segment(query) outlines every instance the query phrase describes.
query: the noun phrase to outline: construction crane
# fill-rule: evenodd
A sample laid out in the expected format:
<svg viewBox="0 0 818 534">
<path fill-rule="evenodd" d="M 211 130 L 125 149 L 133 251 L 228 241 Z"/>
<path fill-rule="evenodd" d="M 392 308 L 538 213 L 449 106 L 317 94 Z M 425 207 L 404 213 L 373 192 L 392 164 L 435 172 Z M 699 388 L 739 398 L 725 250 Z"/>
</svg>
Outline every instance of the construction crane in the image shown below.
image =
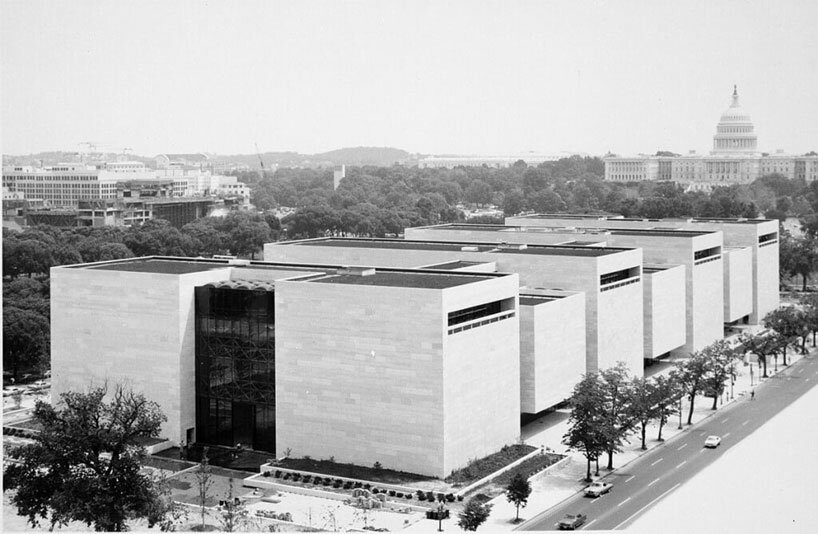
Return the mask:
<svg viewBox="0 0 818 534">
<path fill-rule="evenodd" d="M 260 163 L 261 169 L 261 177 L 262 181 L 265 178 L 266 172 L 263 160 L 257 143 L 255 143 L 255 146 L 258 158 Z"/>
</svg>

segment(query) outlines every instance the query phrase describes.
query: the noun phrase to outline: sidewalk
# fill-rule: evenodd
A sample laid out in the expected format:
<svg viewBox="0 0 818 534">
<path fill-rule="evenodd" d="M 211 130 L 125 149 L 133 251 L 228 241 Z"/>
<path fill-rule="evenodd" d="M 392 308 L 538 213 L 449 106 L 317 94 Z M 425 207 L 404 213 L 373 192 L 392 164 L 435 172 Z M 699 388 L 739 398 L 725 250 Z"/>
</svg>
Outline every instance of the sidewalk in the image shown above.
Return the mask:
<svg viewBox="0 0 818 534">
<path fill-rule="evenodd" d="M 531 479 L 532 493 L 525 508 L 520 508 L 520 518 L 527 520 L 571 497 L 585 487 L 586 461 L 580 452 L 567 450 L 561 441 L 568 428 L 569 408 L 550 413 L 527 424 L 521 431 L 523 441 L 528 444 L 553 450 L 568 455 L 568 459 L 556 467 L 536 475 Z M 737 376 L 732 392 L 732 400 L 729 383 L 725 394 L 719 399 L 717 411 L 712 410 L 712 398 L 698 396 L 695 401 L 692 425 L 686 424 L 689 405 L 688 401 L 683 401 L 683 429 L 679 430 L 679 417 L 675 416 L 663 426 L 663 442 L 657 441 L 658 423 L 649 424 L 646 431 L 646 451 L 641 451 L 641 437 L 638 431 L 630 436 L 621 453 L 614 455 L 614 471 L 607 471 L 607 454 L 600 458 L 600 476 L 593 479 L 603 479 L 647 452 L 663 445 L 678 435 L 696 427 L 698 423 L 721 411 L 732 403 L 748 398 L 753 389 L 762 387 L 777 374 L 785 373 L 789 366 L 785 367 L 779 358 L 778 372 L 772 360 L 768 362 L 768 378 L 762 380 L 755 364 L 739 364 Z M 491 500 L 492 510 L 488 520 L 479 529 L 489 531 L 512 530 L 523 523 L 510 523 L 516 517 L 516 507 L 507 501 L 504 494 Z M 404 531 L 423 532 L 437 532 L 437 521 L 423 520 L 408 526 Z M 443 521 L 443 529 L 460 530 L 457 524 L 458 519 L 454 513 L 449 520 Z M 804 356 L 791 349 L 786 353 L 790 364 L 797 362 Z M 808 348 L 814 356 L 818 351 L 808 344 Z M 752 386 L 749 365 L 753 366 Z M 592 463 L 592 474 L 596 467 Z"/>
</svg>

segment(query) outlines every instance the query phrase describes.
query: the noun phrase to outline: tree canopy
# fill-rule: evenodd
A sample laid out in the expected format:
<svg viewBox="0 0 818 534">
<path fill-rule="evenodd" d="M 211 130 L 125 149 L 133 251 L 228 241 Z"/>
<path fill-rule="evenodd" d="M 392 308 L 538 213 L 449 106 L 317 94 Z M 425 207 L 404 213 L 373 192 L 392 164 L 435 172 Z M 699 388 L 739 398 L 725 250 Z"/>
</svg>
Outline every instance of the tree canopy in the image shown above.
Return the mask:
<svg viewBox="0 0 818 534">
<path fill-rule="evenodd" d="M 141 395 L 117 385 L 110 392 L 107 386 L 94 387 L 86 393 L 71 392 L 63 393 L 55 407 L 42 402 L 35 404 L 34 419 L 41 427 L 33 443 L 16 448 L 10 454 L 18 461 L 7 465 L 4 476 L 4 490 L 16 490 L 10 501 L 34 528 L 43 520 L 51 528 L 75 521 L 81 522 L 99 531 L 122 531 L 128 529 L 128 521 L 145 517 L 151 526 L 163 519 L 166 508 L 159 486 L 151 477 L 140 472 L 144 450 L 139 444 L 140 438 L 157 437 L 161 425 L 166 419 L 158 405 Z"/>
</svg>

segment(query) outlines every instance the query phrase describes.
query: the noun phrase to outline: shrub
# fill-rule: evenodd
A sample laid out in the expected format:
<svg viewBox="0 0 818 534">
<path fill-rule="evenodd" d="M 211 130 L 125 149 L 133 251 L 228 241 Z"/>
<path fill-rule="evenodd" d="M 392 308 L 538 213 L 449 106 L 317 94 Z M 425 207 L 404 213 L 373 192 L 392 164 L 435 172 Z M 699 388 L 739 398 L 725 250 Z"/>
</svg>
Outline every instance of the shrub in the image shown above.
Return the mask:
<svg viewBox="0 0 818 534">
<path fill-rule="evenodd" d="M 416 495 L 417 493 L 418 498 L 420 498 L 422 496 L 426 497 L 425 496 L 425 492 L 422 491 L 424 490 L 417 490 Z"/>
<path fill-rule="evenodd" d="M 379 493 L 379 489 L 377 488 L 373 488 L 372 490 L 372 494 L 374 495 Z"/>
<path fill-rule="evenodd" d="M 419 491 L 418 498 L 421 501 L 425 501 L 426 499 L 426 494 Z"/>
<path fill-rule="evenodd" d="M 342 486 L 342 482 L 340 480 L 336 480 L 333 484 L 333 487 L 337 489 L 341 487 Z"/>
<path fill-rule="evenodd" d="M 311 482 L 312 476 L 310 475 L 305 475 L 303 479 L 304 484 L 305 483 L 307 483 Z"/>
<path fill-rule="evenodd" d="M 464 498 L 464 496 L 462 495 L 458 495 L 457 497 L 457 501 L 460 502 L 462 502 Z"/>
<path fill-rule="evenodd" d="M 325 481 L 326 484 L 331 484 L 333 481 L 333 479 L 329 477 L 325 477 L 324 481 Z"/>
<path fill-rule="evenodd" d="M 431 502 L 434 502 L 435 498 L 434 493 L 430 491 L 426 493 L 426 499 Z"/>
<path fill-rule="evenodd" d="M 445 495 L 442 493 L 438 493 L 437 495 L 437 499 L 439 502 L 443 502 L 445 499 Z"/>
<path fill-rule="evenodd" d="M 396 497 L 401 498 L 405 497 L 404 496 L 403 492 L 397 492 L 396 495 Z"/>
<path fill-rule="evenodd" d="M 396 495 L 396 491 L 394 490 L 389 490 L 388 493 L 389 496 L 394 497 Z"/>
<path fill-rule="evenodd" d="M 371 484 L 367 483 L 363 485 L 363 488 L 369 490 L 371 488 Z"/>
<path fill-rule="evenodd" d="M 283 473 L 279 470 L 276 470 L 275 474 L 275 478 L 280 478 L 282 474 Z"/>
<path fill-rule="evenodd" d="M 382 465 L 380 462 L 376 461 L 373 466 L 374 469 L 376 470 L 380 470 L 382 469 Z"/>
<path fill-rule="evenodd" d="M 283 477 L 284 480 L 289 480 L 291 478 L 291 474 L 289 473 L 285 473 Z"/>
<path fill-rule="evenodd" d="M 323 483 L 323 479 L 319 477 L 315 477 L 313 481 L 313 482 L 315 485 L 319 485 Z"/>
<path fill-rule="evenodd" d="M 347 490 L 352 488 L 353 485 L 352 482 L 348 481 L 344 483 L 343 488 Z"/>
<path fill-rule="evenodd" d="M 264 471 L 263 473 L 263 477 L 269 477 L 270 475 L 270 471 Z"/>
<path fill-rule="evenodd" d="M 455 497 L 452 493 L 448 493 L 445 497 L 447 502 L 451 502 L 450 503 L 455 501 Z"/>
<path fill-rule="evenodd" d="M 363 483 L 359 481 L 357 482 L 355 482 L 354 485 L 355 488 L 361 488 L 363 487 Z"/>
<path fill-rule="evenodd" d="M 413 495 L 409 493 L 408 492 L 405 496 L 407 500 L 411 500 L 413 497 Z"/>
</svg>

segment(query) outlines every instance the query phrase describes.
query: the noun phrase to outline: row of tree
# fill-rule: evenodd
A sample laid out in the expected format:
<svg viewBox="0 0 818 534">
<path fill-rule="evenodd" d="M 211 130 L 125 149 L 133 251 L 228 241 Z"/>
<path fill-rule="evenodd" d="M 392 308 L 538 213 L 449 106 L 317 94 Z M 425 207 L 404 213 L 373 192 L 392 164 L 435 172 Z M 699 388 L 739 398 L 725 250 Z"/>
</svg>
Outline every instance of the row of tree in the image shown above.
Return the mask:
<svg viewBox="0 0 818 534">
<path fill-rule="evenodd" d="M 284 169 L 261 175 L 254 172 L 237 173 L 240 179 L 251 186 L 253 204 L 263 210 L 284 206 L 302 209 L 321 206 L 337 210 L 352 209 L 361 204 L 403 213 L 409 218 L 425 219 L 423 225 L 450 219 L 449 212 L 460 204 L 500 206 L 507 216 L 525 211 L 548 212 L 606 212 L 651 218 L 691 216 L 700 217 L 755 217 L 762 214 L 770 218 L 798 217 L 815 224 L 818 212 L 818 183 L 789 179 L 779 174 L 765 175 L 751 184 L 740 184 L 717 188 L 710 193 L 685 190 L 676 184 L 663 182 L 620 183 L 604 181 L 604 164 L 601 159 L 575 156 L 530 167 L 521 160 L 509 168 L 461 167 L 453 169 L 394 166 L 390 167 L 347 167 L 347 175 L 335 190 L 331 170 L 309 169 Z"/>
<path fill-rule="evenodd" d="M 281 229 L 279 221 L 274 215 L 267 216 L 246 212 L 232 212 L 225 216 L 201 218 L 178 229 L 163 220 L 153 220 L 129 227 L 95 227 L 61 228 L 42 225 L 15 232 L 3 230 L 3 274 L 12 278 L 25 275 L 47 274 L 52 266 L 86 262 L 104 261 L 145 255 L 194 256 L 230 253 L 236 255 L 252 256 L 266 243 L 277 239 Z"/>
<path fill-rule="evenodd" d="M 663 428 L 671 416 L 678 414 L 681 423 L 683 398 L 688 402 L 687 424 L 691 424 L 697 396 L 702 395 L 713 398 L 712 409 L 716 409 L 718 400 L 735 381 L 739 366 L 748 352 L 755 354 L 763 369 L 763 377 L 767 377 L 767 360 L 774 357 L 777 365 L 779 355 L 783 357 L 783 364 L 787 365 L 787 350 L 790 346 L 806 354 L 806 342 L 809 335 L 813 335 L 813 346 L 818 329 L 818 294 L 810 294 L 802 298 L 801 306 L 784 306 L 769 313 L 763 320 L 766 331 L 753 335 L 742 335 L 737 343 L 732 345 L 725 340 L 719 340 L 683 359 L 677 361 L 671 372 L 650 377 L 631 377 L 623 363 L 596 373 L 588 373 L 575 385 L 570 401 L 571 411 L 568 430 L 562 441 L 571 448 L 581 450 L 587 461 L 586 479 L 591 481 L 591 463 L 596 461 L 598 474 L 600 456 L 607 453 L 608 459 L 607 469 L 613 469 L 613 456 L 622 450 L 623 445 L 633 432 L 638 431 L 641 439 L 641 448 L 646 450 L 646 431 L 649 424 L 655 420 L 658 424 L 657 440 L 661 441 Z"/>
</svg>

